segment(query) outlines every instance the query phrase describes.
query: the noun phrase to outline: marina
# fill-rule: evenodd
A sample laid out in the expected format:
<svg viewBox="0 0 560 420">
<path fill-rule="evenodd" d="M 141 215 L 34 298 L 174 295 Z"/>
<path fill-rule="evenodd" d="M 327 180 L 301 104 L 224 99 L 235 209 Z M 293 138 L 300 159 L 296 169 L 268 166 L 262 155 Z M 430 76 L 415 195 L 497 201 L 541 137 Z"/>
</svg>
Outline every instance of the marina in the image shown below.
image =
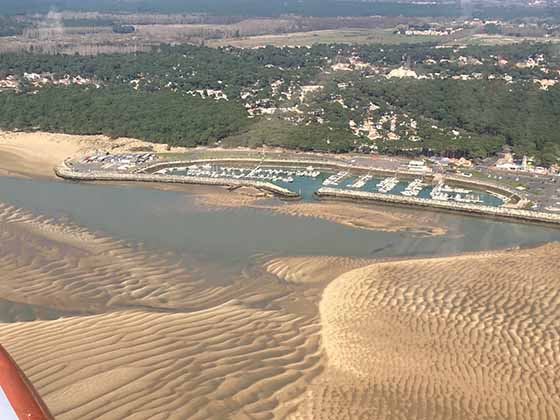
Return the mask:
<svg viewBox="0 0 560 420">
<path fill-rule="evenodd" d="M 438 201 L 478 204 L 488 206 L 501 206 L 509 200 L 505 195 L 486 189 L 482 191 L 452 186 L 440 181 L 434 186 L 430 176 L 423 175 L 401 174 L 383 177 L 364 171 L 353 172 L 351 168 L 335 171 L 327 165 L 291 162 L 273 164 L 262 160 L 231 160 L 227 161 L 211 160 L 188 161 L 153 164 L 141 167 L 138 172 L 122 171 L 118 169 L 135 159 L 127 155 L 108 156 L 101 155 L 87 158 L 97 170 L 90 168 L 83 170 L 81 166 L 70 163 L 67 168 L 58 170 L 67 173 L 69 178 L 79 180 L 87 180 L 95 178 L 102 180 L 133 180 L 155 182 L 188 183 L 200 183 L 209 185 L 244 186 L 252 185 L 258 188 L 263 188 L 286 198 L 299 198 L 313 201 L 315 192 L 322 187 L 348 189 L 409 197 L 428 198 Z M 148 163 L 153 156 L 149 154 L 141 154 L 136 158 Z M 105 164 L 116 165 L 116 170 L 106 170 Z"/>
<path fill-rule="evenodd" d="M 293 169 L 274 168 L 257 166 L 253 168 L 247 167 L 237 167 L 214 165 L 208 164 L 198 165 L 194 164 L 186 167 L 176 167 L 164 168 L 153 173 L 157 175 L 182 175 L 192 177 L 227 178 L 238 179 L 259 180 L 264 181 L 290 183 L 294 182 L 294 177 L 307 177 L 313 179 L 317 178 L 321 172 L 312 167 Z"/>
<path fill-rule="evenodd" d="M 474 194 L 472 190 L 461 188 L 451 187 L 442 183 L 438 183 L 432 190 L 430 193 L 431 198 L 435 200 L 442 201 L 453 201 L 461 203 L 484 204 L 484 200 L 482 200 L 480 194 Z M 503 198 L 502 200 L 504 203 L 505 201 Z"/>
<path fill-rule="evenodd" d="M 475 192 L 470 189 L 455 187 L 440 182 L 433 186 L 426 182 L 421 178 L 416 178 L 410 181 L 393 176 L 382 178 L 376 178 L 369 173 L 359 175 L 353 174 L 349 171 L 340 171 L 333 173 L 311 166 L 282 168 L 262 165 L 250 166 L 230 166 L 207 163 L 184 166 L 177 166 L 156 170 L 153 175 L 168 175 L 217 179 L 250 180 L 269 182 L 298 193 L 308 199 L 312 199 L 313 194 L 321 187 L 346 188 L 368 192 L 377 192 L 385 194 L 394 194 L 410 197 L 430 198 L 437 201 L 479 204 L 494 206 L 499 206 L 506 202 L 506 197 L 495 194 L 490 191 L 482 192 Z"/>
</svg>

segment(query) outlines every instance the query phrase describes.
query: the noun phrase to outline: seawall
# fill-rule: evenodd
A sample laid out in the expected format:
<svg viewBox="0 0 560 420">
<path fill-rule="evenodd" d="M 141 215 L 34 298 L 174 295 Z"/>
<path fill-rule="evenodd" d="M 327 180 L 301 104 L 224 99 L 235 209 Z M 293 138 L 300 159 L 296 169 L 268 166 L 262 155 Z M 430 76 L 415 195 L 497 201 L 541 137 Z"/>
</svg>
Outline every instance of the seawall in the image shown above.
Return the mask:
<svg viewBox="0 0 560 420">
<path fill-rule="evenodd" d="M 57 176 L 64 179 L 78 181 L 105 181 L 150 182 L 181 184 L 212 185 L 216 186 L 237 187 L 253 187 L 270 192 L 283 198 L 296 199 L 300 198 L 299 194 L 271 183 L 259 181 L 222 178 L 194 177 L 184 176 L 162 175 L 156 175 L 144 173 L 136 173 L 98 172 L 83 172 L 75 171 L 64 164 L 53 169 Z"/>
<path fill-rule="evenodd" d="M 434 209 L 500 218 L 515 219 L 524 221 L 553 224 L 560 226 L 560 215 L 542 212 L 537 212 L 528 210 L 499 207 L 482 206 L 474 204 L 449 202 L 413 197 L 408 197 L 371 192 L 353 191 L 341 189 L 327 188 L 320 188 L 316 193 L 316 197 L 323 198 L 343 199 L 384 203 L 398 205 L 424 207 Z"/>
</svg>

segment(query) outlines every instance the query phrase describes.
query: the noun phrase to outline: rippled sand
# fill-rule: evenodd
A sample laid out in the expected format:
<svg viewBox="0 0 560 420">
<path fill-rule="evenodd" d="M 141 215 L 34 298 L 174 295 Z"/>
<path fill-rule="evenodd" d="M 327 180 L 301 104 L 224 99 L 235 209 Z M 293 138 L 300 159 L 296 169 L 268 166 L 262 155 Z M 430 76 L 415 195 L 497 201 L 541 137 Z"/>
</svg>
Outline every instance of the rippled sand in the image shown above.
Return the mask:
<svg viewBox="0 0 560 420">
<path fill-rule="evenodd" d="M 342 257 L 257 257 L 244 269 L 220 283 L 206 278 L 209 267 L 94 233 L 75 225 L 47 219 L 7 205 L 0 205 L 0 264 L 2 271 L 0 306 L 7 315 L 4 321 L 32 321 L 0 324 L 0 341 L 21 365 L 58 419 L 164 419 L 283 418 L 306 419 L 469 419 L 492 418 L 523 419 L 560 417 L 560 243 L 533 249 L 478 253 L 442 258 L 390 261 Z"/>
<path fill-rule="evenodd" d="M 373 264 L 373 260 L 363 258 L 341 257 L 325 256 L 323 257 L 283 257 L 273 258 L 263 263 L 265 269 L 270 273 L 290 283 L 297 284 L 326 284 L 335 279 L 340 275 L 353 269 Z"/>
<path fill-rule="evenodd" d="M 204 311 L 177 314 L 130 311 L 85 317 L 17 324 L 0 325 L 0 338 L 33 382 L 57 419 L 121 419 L 130 417 L 137 419 L 224 419 L 234 414 L 240 418 L 263 418 L 282 417 L 293 411 L 308 382 L 320 372 L 319 326 L 300 316 L 250 308 L 234 304 L 226 304 Z"/>
<path fill-rule="evenodd" d="M 168 418 L 221 419 L 234 415 L 240 418 L 263 418 L 282 417 L 294 410 L 305 387 L 322 370 L 318 312 L 305 310 L 300 298 L 270 275 L 244 272 L 226 282 L 217 284 L 204 278 L 201 266 L 186 267 L 184 260 L 172 263 L 169 255 L 164 255 L 93 233 L 69 223 L 62 224 L 7 205 L 0 205 L 0 265 L 3 271 L 0 286 L 0 306 L 9 315 L 5 321 L 68 317 L 54 320 L 0 324 L 0 341 L 12 354 L 30 378 L 56 417 L 62 419 L 122 419 L 129 416 L 146 419 Z"/>
<path fill-rule="evenodd" d="M 325 289 L 320 306 L 323 344 L 328 362 L 325 372 L 310 387 L 294 418 L 349 419 L 472 419 L 491 418 L 514 419 L 560 419 L 560 244 L 551 244 L 536 249 L 468 255 L 455 257 L 379 263 L 345 273 L 335 280 Z"/>
<path fill-rule="evenodd" d="M 69 222 L 56 221 L 0 203 L 0 323 L 0 340 L 18 361 L 58 419 L 258 419 L 281 418 L 308 419 L 560 419 L 560 244 L 551 244 L 536 249 L 495 252 L 419 260 L 387 261 L 341 257 L 257 257 L 243 269 L 222 273 L 221 281 L 207 277 L 217 269 L 193 258 L 159 252 L 93 232 Z M 210 206 L 247 205 L 295 216 L 316 217 L 363 229 L 412 232 L 421 235 L 442 235 L 446 230 L 423 214 L 330 202 L 264 204 L 254 191 L 211 192 L 193 187 Z M 65 157 L 75 146 L 73 136 L 11 134 L 0 138 L 3 173 L 35 175 Z M 42 154 L 46 146 L 54 148 L 52 153 Z"/>
<path fill-rule="evenodd" d="M 408 232 L 423 236 L 437 236 L 445 234 L 447 231 L 445 227 L 433 220 L 433 215 L 429 216 L 420 212 L 406 212 L 390 207 L 383 208 L 352 203 L 336 202 L 323 202 L 319 203 L 299 202 L 277 207 L 274 211 L 294 216 L 315 217 L 355 228 L 378 231 L 395 232 Z"/>
</svg>

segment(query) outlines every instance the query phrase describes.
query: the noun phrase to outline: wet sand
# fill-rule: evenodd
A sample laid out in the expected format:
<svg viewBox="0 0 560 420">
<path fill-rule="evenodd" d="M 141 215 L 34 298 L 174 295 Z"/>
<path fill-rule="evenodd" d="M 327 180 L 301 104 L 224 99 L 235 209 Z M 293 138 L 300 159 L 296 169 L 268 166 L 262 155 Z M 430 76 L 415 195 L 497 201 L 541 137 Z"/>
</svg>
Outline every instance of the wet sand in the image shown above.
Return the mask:
<svg viewBox="0 0 560 420">
<path fill-rule="evenodd" d="M 263 272 L 240 273 L 226 284 L 216 284 L 204 278 L 204 268 L 200 264 L 189 267 L 185 261 L 173 263 L 170 255 L 160 254 L 97 234 L 69 223 L 62 224 L 3 204 L 0 208 L 0 263 L 2 267 L 0 298 L 11 311 L 35 309 L 39 314 L 44 305 L 67 316 L 70 311 L 83 315 L 52 320 L 0 324 L 0 341 L 20 364 L 58 419 L 78 419 L 169 418 L 224 418 L 233 413 L 242 417 L 267 416 L 271 413 L 283 417 L 294 410 L 305 387 L 322 370 L 318 312 L 305 310 L 307 299 Z"/>
<path fill-rule="evenodd" d="M 391 208 L 383 208 L 352 203 L 347 204 L 334 201 L 310 202 L 301 202 L 301 201 L 270 204 L 263 200 L 262 193 L 251 191 L 228 191 L 222 188 L 207 191 L 198 197 L 198 204 L 209 208 L 216 207 L 248 207 L 264 209 L 291 216 L 302 217 L 312 217 L 354 228 L 373 231 L 396 232 L 406 232 L 421 236 L 439 236 L 447 233 L 447 229 L 441 224 L 434 221 L 431 216 L 421 212 L 414 213 Z"/>
</svg>

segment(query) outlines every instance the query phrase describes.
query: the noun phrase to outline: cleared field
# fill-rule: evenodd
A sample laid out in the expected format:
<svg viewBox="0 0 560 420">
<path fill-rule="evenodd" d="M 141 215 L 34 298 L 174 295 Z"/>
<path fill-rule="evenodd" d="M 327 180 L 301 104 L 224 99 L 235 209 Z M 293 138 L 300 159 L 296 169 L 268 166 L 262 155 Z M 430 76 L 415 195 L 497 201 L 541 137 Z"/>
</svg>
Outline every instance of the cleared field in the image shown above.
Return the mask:
<svg viewBox="0 0 560 420">
<path fill-rule="evenodd" d="M 540 43 L 544 42 L 555 43 L 560 43 L 560 38 L 556 37 L 517 37 L 501 35 L 474 34 L 461 40 L 463 44 L 482 45 L 504 45 L 520 43 L 526 42 L 531 43 Z"/>
<path fill-rule="evenodd" d="M 276 35 L 267 35 L 247 37 L 232 39 L 209 40 L 208 45 L 218 47 L 227 45 L 244 48 L 249 48 L 268 45 L 275 46 L 304 46 L 321 43 L 371 44 L 379 43 L 384 44 L 419 43 L 441 41 L 443 37 L 433 36 L 405 36 L 393 33 L 393 29 L 347 29 L 327 30 L 304 32 L 298 32 Z"/>
</svg>

